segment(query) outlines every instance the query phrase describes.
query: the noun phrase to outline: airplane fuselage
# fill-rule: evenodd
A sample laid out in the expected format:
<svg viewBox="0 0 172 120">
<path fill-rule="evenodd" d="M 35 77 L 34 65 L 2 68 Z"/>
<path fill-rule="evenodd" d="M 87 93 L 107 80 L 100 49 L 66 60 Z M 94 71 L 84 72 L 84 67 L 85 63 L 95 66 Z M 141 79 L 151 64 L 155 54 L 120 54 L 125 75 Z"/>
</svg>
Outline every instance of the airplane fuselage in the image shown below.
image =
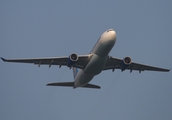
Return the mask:
<svg viewBox="0 0 172 120">
<path fill-rule="evenodd" d="M 98 74 L 102 71 L 104 66 L 105 66 L 108 56 L 109 53 L 113 47 L 116 41 L 116 32 L 114 30 L 110 29 L 109 29 L 102 34 L 97 42 L 93 48 L 90 54 L 90 60 L 89 62 L 84 69 L 79 70 L 79 71 L 75 78 L 74 88 L 79 87 L 81 87 L 85 85 L 92 80 L 94 76 Z"/>
</svg>

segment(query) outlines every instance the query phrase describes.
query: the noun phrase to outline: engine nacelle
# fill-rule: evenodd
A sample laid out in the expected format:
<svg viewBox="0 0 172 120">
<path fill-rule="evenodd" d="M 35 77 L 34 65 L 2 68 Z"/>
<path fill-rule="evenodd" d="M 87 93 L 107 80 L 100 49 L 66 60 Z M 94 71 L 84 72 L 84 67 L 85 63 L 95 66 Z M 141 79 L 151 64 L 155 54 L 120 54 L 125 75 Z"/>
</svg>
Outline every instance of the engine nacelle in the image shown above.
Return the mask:
<svg viewBox="0 0 172 120">
<path fill-rule="evenodd" d="M 78 59 L 78 55 L 74 53 L 70 55 L 69 54 L 68 62 L 67 60 L 67 65 L 68 67 L 72 67 L 73 65 L 74 64 L 75 64 Z"/>
<path fill-rule="evenodd" d="M 125 57 L 122 61 L 121 66 L 120 67 L 122 71 L 123 71 L 128 68 L 131 63 L 131 58 L 129 57 Z"/>
</svg>

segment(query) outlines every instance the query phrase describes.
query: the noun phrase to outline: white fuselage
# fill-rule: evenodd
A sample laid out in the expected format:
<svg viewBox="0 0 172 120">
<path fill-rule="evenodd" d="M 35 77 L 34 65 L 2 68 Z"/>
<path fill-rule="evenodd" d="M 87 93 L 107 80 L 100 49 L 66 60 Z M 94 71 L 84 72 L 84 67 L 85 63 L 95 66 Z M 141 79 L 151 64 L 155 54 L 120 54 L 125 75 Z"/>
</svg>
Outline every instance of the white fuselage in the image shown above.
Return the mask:
<svg viewBox="0 0 172 120">
<path fill-rule="evenodd" d="M 93 77 L 101 72 L 105 65 L 108 57 L 109 52 L 110 52 L 114 45 L 116 41 L 116 33 L 113 29 L 109 29 L 102 34 L 92 50 L 90 54 L 90 60 L 87 65 L 86 65 L 84 69 L 79 70 L 75 78 L 74 88 L 79 87 L 81 87 L 85 85 L 92 80 Z"/>
</svg>

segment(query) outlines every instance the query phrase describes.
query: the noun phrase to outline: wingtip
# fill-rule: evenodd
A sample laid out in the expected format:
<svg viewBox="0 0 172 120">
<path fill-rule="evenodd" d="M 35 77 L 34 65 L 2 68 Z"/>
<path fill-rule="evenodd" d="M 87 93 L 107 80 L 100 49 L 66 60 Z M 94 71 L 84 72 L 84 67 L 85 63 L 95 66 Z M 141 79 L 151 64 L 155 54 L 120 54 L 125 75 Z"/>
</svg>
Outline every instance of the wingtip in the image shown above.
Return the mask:
<svg viewBox="0 0 172 120">
<path fill-rule="evenodd" d="M 51 86 L 51 84 L 49 83 L 47 84 L 45 85 L 47 86 Z"/>
<path fill-rule="evenodd" d="M 4 61 L 5 61 L 7 60 L 2 57 L 0 58 Z"/>
</svg>

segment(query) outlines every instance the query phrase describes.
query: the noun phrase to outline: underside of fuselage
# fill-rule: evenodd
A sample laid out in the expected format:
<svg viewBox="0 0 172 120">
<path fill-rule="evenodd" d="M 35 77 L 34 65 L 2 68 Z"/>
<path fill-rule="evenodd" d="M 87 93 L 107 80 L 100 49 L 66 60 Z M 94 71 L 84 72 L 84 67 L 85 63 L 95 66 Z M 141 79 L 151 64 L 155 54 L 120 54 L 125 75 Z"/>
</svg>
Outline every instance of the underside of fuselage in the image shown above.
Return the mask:
<svg viewBox="0 0 172 120">
<path fill-rule="evenodd" d="M 85 85 L 93 79 L 93 77 L 101 72 L 107 60 L 107 57 L 100 57 L 95 54 L 94 54 L 89 62 L 85 68 L 80 70 L 76 76 L 75 79 L 75 87 L 80 87 Z"/>
<path fill-rule="evenodd" d="M 115 31 L 111 30 L 112 31 L 107 31 L 103 33 L 97 43 L 94 47 L 90 54 L 92 54 L 91 57 L 90 61 L 89 62 L 84 69 L 81 69 L 78 73 L 75 78 L 75 82 L 74 86 L 75 88 L 77 87 L 81 87 L 87 84 L 92 80 L 94 76 L 100 73 L 103 69 L 106 63 L 108 56 L 108 55 L 110 51 L 113 47 L 116 41 L 116 35 Z"/>
</svg>

